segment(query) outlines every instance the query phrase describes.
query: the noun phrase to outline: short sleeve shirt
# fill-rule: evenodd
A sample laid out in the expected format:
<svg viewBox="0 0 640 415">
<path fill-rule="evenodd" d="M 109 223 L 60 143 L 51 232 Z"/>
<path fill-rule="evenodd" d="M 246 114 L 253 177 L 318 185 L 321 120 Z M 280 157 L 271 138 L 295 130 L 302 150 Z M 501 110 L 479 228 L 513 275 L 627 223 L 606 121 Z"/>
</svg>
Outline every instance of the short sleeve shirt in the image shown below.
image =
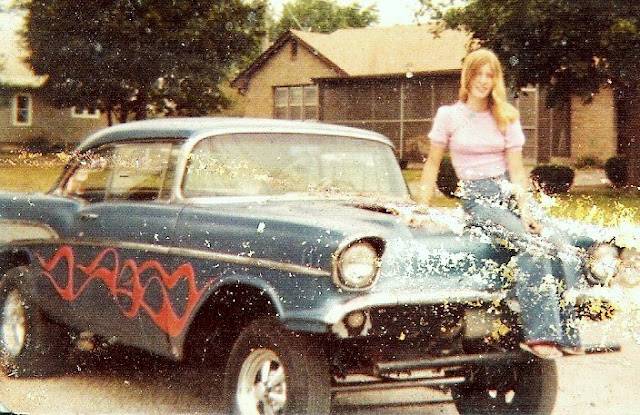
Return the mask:
<svg viewBox="0 0 640 415">
<path fill-rule="evenodd" d="M 519 119 L 508 126 L 505 133 L 501 133 L 493 116 L 490 111 L 480 112 L 473 111 L 464 103 L 460 101 L 452 105 L 439 107 L 433 122 L 432 128 L 428 135 L 433 144 L 441 145 L 449 148 L 452 163 L 458 177 L 463 180 L 473 180 L 498 176 L 506 172 L 506 149 L 521 149 L 525 141 L 525 137 Z"/>
</svg>

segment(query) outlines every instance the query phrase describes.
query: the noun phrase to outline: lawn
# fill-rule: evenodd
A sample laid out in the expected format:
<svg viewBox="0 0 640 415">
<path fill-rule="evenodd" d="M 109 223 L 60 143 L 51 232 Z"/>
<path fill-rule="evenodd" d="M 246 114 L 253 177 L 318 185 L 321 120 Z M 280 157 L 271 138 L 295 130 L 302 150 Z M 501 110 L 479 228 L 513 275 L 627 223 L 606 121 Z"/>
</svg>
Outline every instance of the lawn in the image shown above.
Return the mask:
<svg viewBox="0 0 640 415">
<path fill-rule="evenodd" d="M 46 156 L 42 156 L 26 153 L 13 154 L 0 156 L 0 189 L 5 190 L 25 192 L 43 192 L 49 190 L 53 185 L 59 176 L 66 161 L 69 157 L 65 154 Z"/>
<path fill-rule="evenodd" d="M 617 225 L 621 223 L 633 223 L 640 224 L 640 190 L 618 189 L 607 187 L 594 187 L 574 189 L 567 194 L 552 197 L 542 197 L 541 202 L 548 210 L 551 215 L 581 220 L 602 225 Z M 420 178 L 421 170 L 413 169 L 403 171 L 403 175 L 411 189 Z M 452 207 L 458 205 L 455 199 L 450 199 L 443 196 L 438 196 L 433 201 L 433 205 Z"/>
</svg>

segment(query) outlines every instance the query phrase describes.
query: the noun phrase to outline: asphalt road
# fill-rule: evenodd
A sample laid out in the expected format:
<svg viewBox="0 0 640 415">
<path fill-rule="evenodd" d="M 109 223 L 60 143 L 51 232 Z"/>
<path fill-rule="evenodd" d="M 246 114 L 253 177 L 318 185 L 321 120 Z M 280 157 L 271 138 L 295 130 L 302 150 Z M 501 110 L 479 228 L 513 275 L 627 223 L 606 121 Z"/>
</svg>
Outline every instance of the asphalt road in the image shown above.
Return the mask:
<svg viewBox="0 0 640 415">
<path fill-rule="evenodd" d="M 0 402 L 15 412 L 36 414 L 67 413 L 100 414 L 123 413 L 165 414 L 170 413 L 220 413 L 220 379 L 214 376 L 204 377 L 196 371 L 189 371 L 142 355 L 120 354 L 118 358 L 106 355 L 99 365 L 78 365 L 76 373 L 44 379 L 17 379 L 0 377 Z M 588 341 L 608 341 L 620 339 L 624 349 L 618 353 L 563 358 L 559 362 L 559 394 L 554 414 L 634 415 L 640 412 L 640 318 L 634 320 L 629 316 L 620 316 L 614 322 L 590 324 L 585 331 Z M 448 394 L 427 389 L 418 388 L 392 392 L 375 392 L 343 394 L 336 397 L 333 414 L 347 415 L 362 414 L 393 414 L 452 415 L 457 413 Z"/>
</svg>

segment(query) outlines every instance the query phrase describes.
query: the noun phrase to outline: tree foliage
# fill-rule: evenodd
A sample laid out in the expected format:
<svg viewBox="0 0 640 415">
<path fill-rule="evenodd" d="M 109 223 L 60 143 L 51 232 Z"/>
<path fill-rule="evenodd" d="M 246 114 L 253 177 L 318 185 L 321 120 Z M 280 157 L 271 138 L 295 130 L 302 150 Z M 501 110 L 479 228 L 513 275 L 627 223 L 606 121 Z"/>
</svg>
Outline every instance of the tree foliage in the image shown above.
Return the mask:
<svg viewBox="0 0 640 415">
<path fill-rule="evenodd" d="M 255 0 L 252 4 L 242 0 L 211 1 L 207 0 L 99 0 L 80 3 L 70 0 L 24 0 L 17 6 L 27 10 L 26 26 L 23 34 L 27 47 L 32 51 L 29 62 L 37 74 L 48 74 L 46 89 L 53 104 L 61 107 L 74 106 L 95 107 L 110 114 L 115 113 L 123 122 L 133 113 L 137 119 L 146 117 L 148 111 L 172 114 L 197 115 L 219 110 L 228 104 L 228 99 L 220 92 L 219 85 L 229 71 L 243 59 L 258 51 L 259 42 L 264 33 L 264 17 L 266 6 L 262 0 Z"/>
<path fill-rule="evenodd" d="M 533 84 L 549 85 L 552 101 L 574 95 L 582 96 L 587 100 L 604 85 L 611 85 L 618 90 L 636 90 L 640 84 L 640 73 L 637 69 L 640 62 L 640 3 L 627 0 L 586 1 L 564 0 L 469 0 L 464 7 L 452 8 L 443 13 L 447 26 L 454 28 L 467 28 L 482 45 L 495 51 L 507 66 L 506 72 L 515 87 Z"/>
<path fill-rule="evenodd" d="M 466 28 L 480 44 L 495 51 L 506 66 L 505 71 L 512 86 L 519 87 L 529 84 L 537 84 L 548 87 L 548 104 L 552 106 L 573 96 L 582 96 L 587 103 L 604 86 L 610 87 L 614 93 L 618 132 L 618 151 L 628 156 L 630 161 L 629 168 L 630 183 L 640 186 L 640 160 L 637 155 L 640 144 L 640 123 L 637 115 L 640 108 L 640 2 L 627 0 L 468 0 L 463 7 L 445 8 L 435 8 L 449 28 Z M 452 0 L 420 0 L 427 6 Z"/>
<path fill-rule="evenodd" d="M 281 17 L 270 30 L 272 40 L 290 29 L 307 30 L 323 33 L 329 33 L 342 28 L 353 28 L 366 27 L 378 21 L 378 12 L 375 6 L 363 8 L 357 3 L 344 6 L 338 5 L 335 0 L 292 0 L 284 5 Z"/>
</svg>

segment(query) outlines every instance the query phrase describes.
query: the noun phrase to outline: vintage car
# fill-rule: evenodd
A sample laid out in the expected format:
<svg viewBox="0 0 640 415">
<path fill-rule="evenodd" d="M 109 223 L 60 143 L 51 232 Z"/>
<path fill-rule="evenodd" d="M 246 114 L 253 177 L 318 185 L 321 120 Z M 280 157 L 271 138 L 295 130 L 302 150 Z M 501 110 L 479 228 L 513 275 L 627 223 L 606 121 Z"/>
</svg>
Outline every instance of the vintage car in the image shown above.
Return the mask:
<svg viewBox="0 0 640 415">
<path fill-rule="evenodd" d="M 55 186 L 46 194 L 0 193 L 1 242 L 0 265 L 1 348 L 5 373 L 12 376 L 45 375 L 57 372 L 78 342 L 120 343 L 169 359 L 224 372 L 228 411 L 239 414 L 328 414 L 334 394 L 354 390 L 426 386 L 450 389 L 460 413 L 549 413 L 555 400 L 557 381 L 554 361 L 539 359 L 519 349 L 518 308 L 508 289 L 512 252 L 473 235 L 458 217 L 443 209 L 421 209 L 412 202 L 389 140 L 380 134 L 353 128 L 313 123 L 244 119 L 203 118 L 150 120 L 113 126 L 91 136 L 79 146 Z M 622 249 L 576 236 L 576 244 L 594 253 L 585 268 L 585 281 L 597 286 L 615 277 Z M 578 305 L 591 304 L 586 291 L 577 293 Z"/>
</svg>

